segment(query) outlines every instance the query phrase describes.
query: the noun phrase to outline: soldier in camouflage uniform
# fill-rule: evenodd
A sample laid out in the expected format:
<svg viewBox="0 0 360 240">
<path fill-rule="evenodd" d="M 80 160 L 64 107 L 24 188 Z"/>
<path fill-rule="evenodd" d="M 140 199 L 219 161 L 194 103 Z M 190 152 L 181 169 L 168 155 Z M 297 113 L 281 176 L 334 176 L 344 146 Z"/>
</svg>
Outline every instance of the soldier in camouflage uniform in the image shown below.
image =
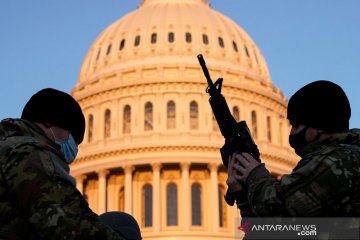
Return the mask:
<svg viewBox="0 0 360 240">
<path fill-rule="evenodd" d="M 289 137 L 290 144 L 301 158 L 297 165 L 290 174 L 282 176 L 280 182 L 271 177 L 264 164 L 259 164 L 249 153 L 235 154 L 229 159 L 229 176 L 227 182 L 231 191 L 240 194 L 245 195 L 245 199 L 237 203 L 241 211 L 244 206 L 244 212 L 249 213 L 248 217 L 252 216 L 271 217 L 277 216 L 286 217 L 360 217 L 360 129 L 349 129 L 349 121 L 351 113 L 350 105 L 345 93 L 338 85 L 328 81 L 321 80 L 308 84 L 295 93 L 289 100 L 288 109 L 288 118 L 292 127 Z M 247 192 L 243 191 L 247 188 Z"/>
<path fill-rule="evenodd" d="M 4 119 L 0 124 L 0 239 L 124 239 L 106 225 L 101 222 L 96 214 L 92 212 L 84 198 L 76 188 L 74 179 L 69 175 L 69 164 L 74 160 L 77 153 L 77 145 L 82 142 L 85 129 L 85 122 L 83 114 L 79 105 L 70 95 L 53 89 L 44 89 L 35 94 L 28 102 L 24 108 L 21 119 Z"/>
</svg>

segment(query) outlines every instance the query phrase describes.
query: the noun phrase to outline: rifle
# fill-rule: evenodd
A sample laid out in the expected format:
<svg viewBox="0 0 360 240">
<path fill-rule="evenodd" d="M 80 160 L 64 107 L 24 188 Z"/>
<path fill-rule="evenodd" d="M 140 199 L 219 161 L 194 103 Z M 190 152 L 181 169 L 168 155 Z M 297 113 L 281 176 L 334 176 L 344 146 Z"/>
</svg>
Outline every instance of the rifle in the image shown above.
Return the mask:
<svg viewBox="0 0 360 240">
<path fill-rule="evenodd" d="M 230 156 L 234 153 L 239 153 L 246 152 L 250 154 L 257 160 L 260 162 L 260 154 L 258 148 L 253 139 L 249 129 L 245 121 L 236 122 L 230 111 L 226 101 L 224 97 L 221 93 L 223 78 L 218 78 L 214 84 L 210 76 L 203 57 L 200 53 L 197 57 L 206 78 L 208 85 L 205 91 L 210 95 L 209 102 L 220 130 L 225 139 L 225 144 L 221 147 L 220 151 L 223 163 L 225 167 L 228 167 L 228 160 Z M 233 205 L 235 200 L 234 198 L 230 196 L 229 192 L 227 192 L 225 198 L 228 204 Z"/>
</svg>

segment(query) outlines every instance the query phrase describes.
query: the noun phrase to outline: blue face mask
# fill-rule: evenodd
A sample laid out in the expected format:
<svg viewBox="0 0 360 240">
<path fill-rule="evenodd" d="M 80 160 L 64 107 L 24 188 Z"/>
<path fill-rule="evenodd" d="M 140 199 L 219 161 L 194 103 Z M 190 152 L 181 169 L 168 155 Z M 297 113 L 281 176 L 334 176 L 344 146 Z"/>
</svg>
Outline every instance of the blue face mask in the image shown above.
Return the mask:
<svg viewBox="0 0 360 240">
<path fill-rule="evenodd" d="M 61 141 L 60 140 L 54 141 L 61 146 L 61 150 L 65 157 L 67 163 L 69 164 L 73 162 L 78 152 L 78 149 L 75 141 L 71 134 L 69 134 L 69 138 L 67 140 Z"/>
<path fill-rule="evenodd" d="M 56 140 L 55 136 L 51 128 L 50 129 L 52 134 L 55 140 L 55 144 L 56 143 L 61 146 L 61 151 L 64 155 L 67 163 L 69 164 L 73 162 L 78 152 L 78 148 L 74 139 L 72 135 L 70 133 L 67 140 Z"/>
</svg>

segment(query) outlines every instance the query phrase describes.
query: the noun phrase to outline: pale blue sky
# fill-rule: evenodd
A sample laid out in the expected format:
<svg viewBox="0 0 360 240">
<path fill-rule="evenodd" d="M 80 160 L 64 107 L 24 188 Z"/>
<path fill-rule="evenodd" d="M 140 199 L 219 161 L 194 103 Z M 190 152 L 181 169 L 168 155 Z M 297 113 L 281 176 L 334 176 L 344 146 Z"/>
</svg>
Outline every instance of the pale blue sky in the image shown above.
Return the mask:
<svg viewBox="0 0 360 240">
<path fill-rule="evenodd" d="M 299 88 L 305 84 L 318 79 L 329 79 L 341 85 L 348 94 L 352 107 L 351 127 L 360 127 L 360 72 L 360 0 L 209 0 L 213 8 L 234 20 L 250 35 L 262 52 L 268 64 L 273 82 L 288 98 Z M 33 93 L 45 87 L 51 87 L 70 92 L 77 80 L 80 67 L 86 53 L 98 34 L 113 22 L 125 14 L 136 9 L 141 0 L 10 0 L 1 0 L 0 5 L 0 79 L 1 83 L 0 94 L 0 119 L 20 116 L 23 106 Z"/>
</svg>

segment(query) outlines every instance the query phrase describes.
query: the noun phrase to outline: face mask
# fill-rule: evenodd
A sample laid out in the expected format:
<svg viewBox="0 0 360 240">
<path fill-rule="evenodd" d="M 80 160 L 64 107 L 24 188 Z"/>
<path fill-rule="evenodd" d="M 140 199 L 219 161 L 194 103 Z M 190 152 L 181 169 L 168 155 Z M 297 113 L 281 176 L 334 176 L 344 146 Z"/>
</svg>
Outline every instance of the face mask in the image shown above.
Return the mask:
<svg viewBox="0 0 360 240">
<path fill-rule="evenodd" d="M 72 135 L 70 133 L 69 136 L 67 140 L 55 140 L 55 144 L 56 143 L 61 146 L 61 151 L 64 155 L 67 163 L 69 164 L 73 162 L 78 152 L 78 149 L 75 141 Z M 50 129 L 53 135 L 54 139 L 56 139 L 51 128 Z"/>
<path fill-rule="evenodd" d="M 295 150 L 307 144 L 308 143 L 305 138 L 305 136 L 306 132 L 308 128 L 307 126 L 299 132 L 298 133 L 289 135 L 289 142 L 290 146 L 294 148 Z"/>
</svg>

